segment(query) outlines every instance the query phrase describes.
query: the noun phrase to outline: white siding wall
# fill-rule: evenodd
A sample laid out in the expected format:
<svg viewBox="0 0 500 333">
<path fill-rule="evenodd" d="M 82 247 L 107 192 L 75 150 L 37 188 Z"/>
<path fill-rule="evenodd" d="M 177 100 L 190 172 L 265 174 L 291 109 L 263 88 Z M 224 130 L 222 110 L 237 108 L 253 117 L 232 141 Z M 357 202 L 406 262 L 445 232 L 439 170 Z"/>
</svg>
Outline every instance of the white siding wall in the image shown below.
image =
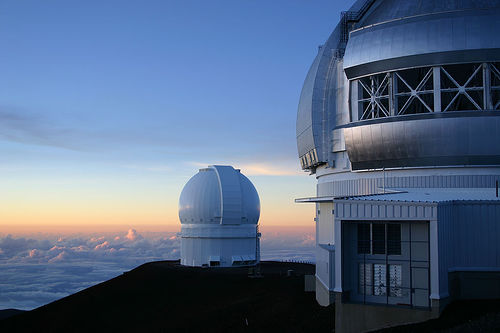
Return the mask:
<svg viewBox="0 0 500 333">
<path fill-rule="evenodd" d="M 333 203 L 321 203 L 317 205 L 319 212 L 317 216 L 318 226 L 318 244 L 334 244 L 334 217 L 332 213 L 333 207 Z"/>
<path fill-rule="evenodd" d="M 205 264 L 209 264 L 209 260 L 210 256 L 220 256 L 221 261 L 220 266 L 232 266 L 232 255 L 246 255 L 255 257 L 256 253 L 256 238 L 181 238 L 181 264 L 189 266 L 201 266 Z"/>
<path fill-rule="evenodd" d="M 335 285 L 334 281 L 335 277 L 335 259 L 334 257 L 335 253 L 334 246 L 323 246 L 319 245 L 321 246 L 316 247 L 316 276 L 326 288 L 331 291 L 334 289 Z"/>
</svg>

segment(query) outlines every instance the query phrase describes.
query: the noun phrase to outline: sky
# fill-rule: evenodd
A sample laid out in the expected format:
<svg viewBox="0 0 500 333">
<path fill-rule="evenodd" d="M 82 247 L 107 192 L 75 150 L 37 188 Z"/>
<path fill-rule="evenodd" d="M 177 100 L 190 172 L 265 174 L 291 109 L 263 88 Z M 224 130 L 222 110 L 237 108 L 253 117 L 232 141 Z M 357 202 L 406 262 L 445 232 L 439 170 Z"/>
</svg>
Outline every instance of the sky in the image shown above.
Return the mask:
<svg viewBox="0 0 500 333">
<path fill-rule="evenodd" d="M 0 181 L 0 232 L 49 231 L 105 230 L 114 226 L 155 229 L 179 227 L 177 211 L 178 199 L 183 186 L 200 168 L 212 164 L 228 164 L 241 169 L 251 180 L 259 192 L 262 208 L 261 225 L 304 226 L 313 224 L 314 206 L 294 204 L 295 198 L 315 195 L 315 178 L 300 170 L 295 141 L 296 110 L 303 81 L 320 45 L 326 40 L 338 21 L 341 12 L 351 4 L 341 1 L 272 0 L 208 1 L 177 0 L 161 1 L 68 1 L 64 0 L 30 1 L 3 0 L 0 4 Z"/>
<path fill-rule="evenodd" d="M 261 200 L 262 260 L 312 261 L 314 248 L 314 206 L 293 203 L 295 198 L 315 195 L 315 178 L 300 170 L 295 141 L 296 112 L 303 81 L 320 45 L 325 41 L 350 3 L 342 1 L 265 0 L 162 0 L 132 1 L 2 0 L 0 7 L 0 308 L 32 309 L 118 275 L 148 261 L 179 258 L 178 198 L 184 185 L 199 169 L 212 164 L 228 164 L 240 169 L 255 184 Z"/>
</svg>

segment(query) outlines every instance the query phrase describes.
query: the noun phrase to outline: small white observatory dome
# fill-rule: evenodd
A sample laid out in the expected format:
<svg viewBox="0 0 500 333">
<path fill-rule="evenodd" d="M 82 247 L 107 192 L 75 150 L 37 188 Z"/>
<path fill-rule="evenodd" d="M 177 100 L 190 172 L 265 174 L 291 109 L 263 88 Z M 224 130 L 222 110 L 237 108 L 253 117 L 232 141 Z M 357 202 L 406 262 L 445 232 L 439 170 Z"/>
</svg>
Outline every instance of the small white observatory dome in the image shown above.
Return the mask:
<svg viewBox="0 0 500 333">
<path fill-rule="evenodd" d="M 257 264 L 260 258 L 259 232 L 257 226 L 260 214 L 260 203 L 257 191 L 249 179 L 231 166 L 211 166 L 201 170 L 189 180 L 182 190 L 179 201 L 179 218 L 181 222 L 181 264 L 188 266 L 220 266 L 224 267 L 241 266 L 248 266 Z"/>
</svg>

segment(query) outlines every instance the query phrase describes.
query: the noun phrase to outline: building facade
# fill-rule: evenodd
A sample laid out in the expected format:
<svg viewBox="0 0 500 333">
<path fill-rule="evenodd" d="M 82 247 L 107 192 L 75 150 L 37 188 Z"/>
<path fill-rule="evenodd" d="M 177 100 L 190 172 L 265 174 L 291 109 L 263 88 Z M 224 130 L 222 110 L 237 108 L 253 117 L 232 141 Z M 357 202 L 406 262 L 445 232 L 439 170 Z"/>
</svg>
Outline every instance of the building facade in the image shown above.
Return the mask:
<svg viewBox="0 0 500 333">
<path fill-rule="evenodd" d="M 500 203 L 496 189 L 500 176 L 500 35 L 494 32 L 500 28 L 500 2 L 491 0 L 432 1 L 360 0 L 341 16 L 339 24 L 319 51 L 307 75 L 301 95 L 297 117 L 297 143 L 301 167 L 317 177 L 317 197 L 295 200 L 316 205 L 316 298 L 321 305 L 336 304 L 336 325 L 338 331 L 359 331 L 434 318 L 452 299 L 500 297 Z"/>
</svg>

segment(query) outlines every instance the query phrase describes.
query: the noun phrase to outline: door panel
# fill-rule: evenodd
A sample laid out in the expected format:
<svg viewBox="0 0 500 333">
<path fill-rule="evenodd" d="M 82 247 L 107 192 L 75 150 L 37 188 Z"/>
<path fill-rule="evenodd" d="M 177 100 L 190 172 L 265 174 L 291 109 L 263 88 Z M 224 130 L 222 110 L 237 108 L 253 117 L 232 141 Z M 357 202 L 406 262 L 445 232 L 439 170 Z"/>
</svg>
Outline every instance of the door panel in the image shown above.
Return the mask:
<svg viewBox="0 0 500 333">
<path fill-rule="evenodd" d="M 429 276 L 427 268 L 419 268 L 413 267 L 412 270 L 412 305 L 419 307 L 429 307 Z"/>
</svg>

